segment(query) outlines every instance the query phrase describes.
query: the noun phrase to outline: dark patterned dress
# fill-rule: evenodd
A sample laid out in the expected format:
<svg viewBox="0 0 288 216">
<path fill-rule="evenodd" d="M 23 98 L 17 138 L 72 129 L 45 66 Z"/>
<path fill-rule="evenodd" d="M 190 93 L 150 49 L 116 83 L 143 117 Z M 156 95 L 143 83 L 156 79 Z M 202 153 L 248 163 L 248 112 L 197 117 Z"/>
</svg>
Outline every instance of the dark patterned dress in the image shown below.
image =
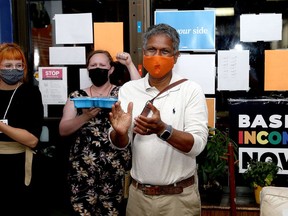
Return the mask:
<svg viewBox="0 0 288 216">
<path fill-rule="evenodd" d="M 71 200 L 72 206 L 77 215 L 86 216 L 102 215 L 111 216 L 121 215 L 120 212 L 123 207 L 122 201 L 123 199 L 123 184 L 125 172 L 130 169 L 131 163 L 131 149 L 121 150 L 116 149 L 110 142 L 108 136 L 108 130 L 110 127 L 109 115 L 110 109 L 102 109 L 95 118 L 93 118 L 79 129 L 76 135 L 76 139 L 70 150 L 68 179 L 71 192 Z M 70 98 L 87 96 L 86 92 L 81 89 L 70 94 Z M 118 95 L 119 87 L 114 87 L 109 96 L 117 97 Z M 82 114 L 82 109 L 77 109 L 78 114 Z"/>
</svg>

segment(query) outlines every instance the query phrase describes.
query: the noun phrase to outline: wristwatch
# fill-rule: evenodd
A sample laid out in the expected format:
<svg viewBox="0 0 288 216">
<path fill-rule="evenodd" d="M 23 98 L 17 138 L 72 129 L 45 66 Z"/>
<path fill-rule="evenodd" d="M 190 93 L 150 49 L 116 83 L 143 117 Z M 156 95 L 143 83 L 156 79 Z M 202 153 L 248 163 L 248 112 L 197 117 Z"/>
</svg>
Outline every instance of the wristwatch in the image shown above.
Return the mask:
<svg viewBox="0 0 288 216">
<path fill-rule="evenodd" d="M 164 131 L 159 135 L 157 136 L 164 141 L 166 141 L 171 137 L 172 133 L 172 126 L 170 125 L 168 125 Z"/>
</svg>

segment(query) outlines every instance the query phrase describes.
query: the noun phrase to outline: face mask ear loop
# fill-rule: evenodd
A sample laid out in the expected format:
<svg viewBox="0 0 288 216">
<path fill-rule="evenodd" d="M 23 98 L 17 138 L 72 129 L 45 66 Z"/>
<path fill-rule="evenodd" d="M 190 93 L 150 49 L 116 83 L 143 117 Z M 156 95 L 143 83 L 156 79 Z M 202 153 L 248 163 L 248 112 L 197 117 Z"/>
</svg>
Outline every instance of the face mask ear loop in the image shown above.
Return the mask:
<svg viewBox="0 0 288 216">
<path fill-rule="evenodd" d="M 110 76 L 114 73 L 115 67 L 113 66 L 111 66 L 108 72 L 108 79 L 110 83 Z M 112 68 L 112 72 L 111 70 Z"/>
</svg>

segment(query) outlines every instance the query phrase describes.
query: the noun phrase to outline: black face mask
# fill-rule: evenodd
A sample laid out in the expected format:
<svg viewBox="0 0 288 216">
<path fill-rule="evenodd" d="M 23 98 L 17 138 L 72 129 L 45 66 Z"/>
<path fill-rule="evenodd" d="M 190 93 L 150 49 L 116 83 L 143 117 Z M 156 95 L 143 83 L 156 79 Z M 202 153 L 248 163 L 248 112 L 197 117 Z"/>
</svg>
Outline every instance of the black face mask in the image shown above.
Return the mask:
<svg viewBox="0 0 288 216">
<path fill-rule="evenodd" d="M 99 87 L 105 84 L 108 80 L 108 73 L 109 69 L 95 68 L 93 69 L 91 69 L 87 72 L 89 72 L 89 76 L 92 82 L 95 86 Z"/>
</svg>

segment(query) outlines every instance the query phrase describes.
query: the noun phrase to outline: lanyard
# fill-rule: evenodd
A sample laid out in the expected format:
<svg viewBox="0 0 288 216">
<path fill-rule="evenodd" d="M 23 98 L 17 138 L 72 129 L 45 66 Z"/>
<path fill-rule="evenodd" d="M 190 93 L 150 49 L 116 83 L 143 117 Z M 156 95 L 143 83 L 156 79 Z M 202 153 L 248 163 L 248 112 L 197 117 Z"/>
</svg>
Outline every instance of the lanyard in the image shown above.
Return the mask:
<svg viewBox="0 0 288 216">
<path fill-rule="evenodd" d="M 3 118 L 4 120 L 9 109 L 13 98 L 15 93 L 17 90 L 19 86 L 19 83 L 16 88 L 14 90 L 9 102 L 4 115 Z"/>
</svg>

